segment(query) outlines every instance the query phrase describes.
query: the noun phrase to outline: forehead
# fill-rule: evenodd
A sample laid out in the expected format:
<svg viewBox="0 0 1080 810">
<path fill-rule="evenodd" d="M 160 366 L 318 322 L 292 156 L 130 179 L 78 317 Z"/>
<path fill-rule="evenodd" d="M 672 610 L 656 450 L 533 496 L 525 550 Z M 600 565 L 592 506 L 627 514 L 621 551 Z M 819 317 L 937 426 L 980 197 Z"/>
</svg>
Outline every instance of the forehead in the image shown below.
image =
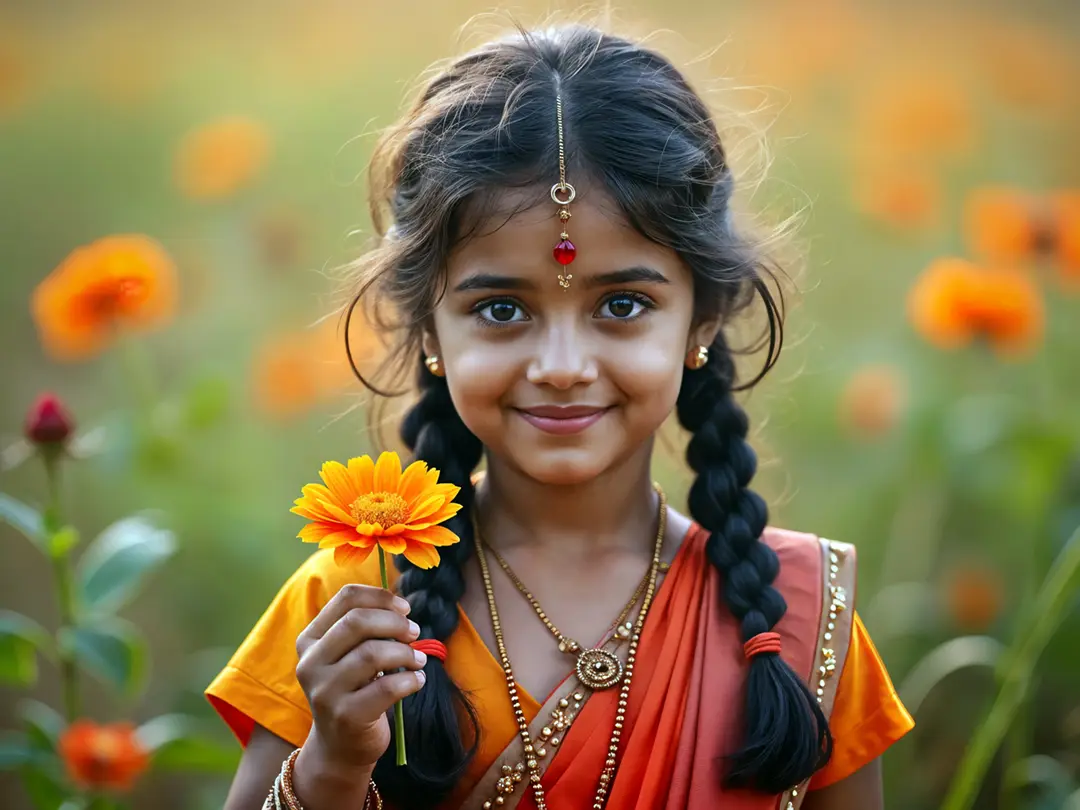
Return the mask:
<svg viewBox="0 0 1080 810">
<path fill-rule="evenodd" d="M 486 204 L 482 214 L 473 214 L 471 221 L 467 220 L 468 236 L 452 252 L 446 265 L 450 288 L 469 273 L 485 272 L 520 276 L 539 282 L 548 278 L 557 289 L 556 277 L 563 267 L 555 261 L 552 252 L 564 227 L 558 216 L 559 207 L 551 200 L 547 188 L 497 192 Z M 635 266 L 649 266 L 667 275 L 671 281 L 686 273 L 675 252 L 648 239 L 632 227 L 615 202 L 601 188 L 578 189 L 578 195 L 569 208 L 571 217 L 564 228 L 577 249 L 575 260 L 568 268 L 576 279 Z"/>
</svg>

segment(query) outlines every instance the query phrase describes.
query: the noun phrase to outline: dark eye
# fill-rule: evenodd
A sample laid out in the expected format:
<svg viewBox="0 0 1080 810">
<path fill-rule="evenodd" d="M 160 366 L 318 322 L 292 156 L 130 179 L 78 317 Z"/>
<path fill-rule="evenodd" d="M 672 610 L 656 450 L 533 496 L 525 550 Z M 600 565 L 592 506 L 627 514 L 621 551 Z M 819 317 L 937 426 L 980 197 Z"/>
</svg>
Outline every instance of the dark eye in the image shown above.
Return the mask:
<svg viewBox="0 0 1080 810">
<path fill-rule="evenodd" d="M 601 306 L 598 316 L 602 318 L 628 320 L 638 317 L 646 310 L 652 308 L 650 301 L 645 298 L 627 294 L 616 294 L 607 299 Z"/>
<path fill-rule="evenodd" d="M 482 305 L 475 310 L 482 320 L 492 323 L 504 324 L 527 319 L 521 307 L 512 301 L 502 300 L 496 300 Z"/>
</svg>

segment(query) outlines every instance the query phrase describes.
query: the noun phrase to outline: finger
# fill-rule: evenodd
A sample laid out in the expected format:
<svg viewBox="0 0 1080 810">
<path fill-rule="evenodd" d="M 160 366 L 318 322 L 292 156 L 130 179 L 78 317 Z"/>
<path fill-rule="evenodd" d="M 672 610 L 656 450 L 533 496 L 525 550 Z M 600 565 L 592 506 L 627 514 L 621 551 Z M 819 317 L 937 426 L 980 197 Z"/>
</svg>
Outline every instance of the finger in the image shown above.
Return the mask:
<svg viewBox="0 0 1080 810">
<path fill-rule="evenodd" d="M 388 673 L 403 669 L 413 671 L 421 669 L 426 663 L 427 655 L 399 642 L 383 640 L 370 640 L 349 651 L 338 663 L 330 667 L 330 675 L 325 687 L 338 695 L 358 690 L 369 684 L 381 673 Z"/>
<path fill-rule="evenodd" d="M 405 616 L 409 611 L 410 607 L 407 601 L 384 589 L 353 583 L 342 586 L 297 638 L 297 655 L 302 655 L 305 649 L 322 636 L 343 616 L 350 610 L 356 608 L 369 608 L 391 610 Z"/>
<path fill-rule="evenodd" d="M 370 639 L 396 640 L 407 644 L 419 636 L 419 626 L 399 613 L 385 610 L 362 608 L 354 608 L 345 614 L 319 639 L 308 649 L 302 660 L 310 658 L 310 663 L 324 666 L 336 663 L 348 653 Z"/>
<path fill-rule="evenodd" d="M 340 704 L 345 711 L 352 713 L 365 722 L 374 722 L 387 713 L 396 702 L 419 691 L 427 680 L 423 669 L 413 672 L 403 672 L 387 674 L 358 690 L 347 694 L 341 699 Z"/>
</svg>

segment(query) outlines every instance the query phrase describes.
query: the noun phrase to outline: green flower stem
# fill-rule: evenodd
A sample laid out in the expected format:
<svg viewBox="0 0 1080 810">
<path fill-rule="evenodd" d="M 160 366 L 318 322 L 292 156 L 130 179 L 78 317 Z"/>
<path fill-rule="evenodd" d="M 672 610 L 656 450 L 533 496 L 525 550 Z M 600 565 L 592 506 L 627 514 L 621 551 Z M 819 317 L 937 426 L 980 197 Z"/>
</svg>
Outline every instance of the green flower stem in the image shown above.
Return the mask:
<svg viewBox="0 0 1080 810">
<path fill-rule="evenodd" d="M 44 517 L 46 534 L 49 541 L 53 564 L 57 595 L 59 603 L 60 625 L 58 636 L 75 627 L 75 606 L 73 576 L 69 548 L 57 553 L 53 550 L 51 540 L 64 525 L 61 515 L 59 454 L 49 454 L 44 457 L 48 484 L 48 502 Z M 80 712 L 77 668 L 73 653 L 62 644 L 57 643 L 66 720 L 70 723 L 77 719 Z"/>
<path fill-rule="evenodd" d="M 991 762 L 1007 734 L 1011 724 L 1021 709 L 1028 694 L 1035 665 L 1063 618 L 1072 600 L 1080 571 L 1080 528 L 1067 542 L 1047 574 L 1029 609 L 1017 624 L 1014 641 L 1003 657 L 1000 667 L 999 691 L 983 722 L 976 730 L 967 748 L 941 808 L 945 810 L 970 810 Z"/>
<path fill-rule="evenodd" d="M 394 737 L 396 749 L 396 765 L 401 766 L 407 765 L 404 723 L 402 701 L 398 701 L 395 705 L 393 710 L 394 722 Z M 379 545 L 378 553 L 382 586 L 385 590 L 390 590 L 385 551 Z"/>
</svg>

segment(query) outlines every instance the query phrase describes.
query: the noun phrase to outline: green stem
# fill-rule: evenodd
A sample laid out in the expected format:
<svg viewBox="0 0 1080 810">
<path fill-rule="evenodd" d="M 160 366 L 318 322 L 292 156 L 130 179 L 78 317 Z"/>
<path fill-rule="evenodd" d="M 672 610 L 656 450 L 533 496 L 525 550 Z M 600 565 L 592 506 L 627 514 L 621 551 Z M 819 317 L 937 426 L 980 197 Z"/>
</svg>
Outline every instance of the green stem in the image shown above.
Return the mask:
<svg viewBox="0 0 1080 810">
<path fill-rule="evenodd" d="M 73 576 L 69 549 L 60 553 L 53 552 L 52 556 L 60 619 L 58 638 L 75 629 L 75 616 Z M 76 661 L 66 645 L 57 643 L 66 720 L 70 723 L 78 718 L 80 710 Z M 59 455 L 50 455 L 45 458 L 49 497 L 45 515 L 45 529 L 52 550 L 52 539 L 64 524 L 61 514 Z"/>
<path fill-rule="evenodd" d="M 970 810 L 990 764 L 1027 696 L 1035 665 L 1070 605 L 1076 585 L 1075 580 L 1080 567 L 1080 528 L 1069 539 L 1047 574 L 1026 615 L 1018 622 L 1014 641 L 1002 659 L 999 691 L 982 724 L 975 730 L 940 810 Z"/>
<path fill-rule="evenodd" d="M 404 721 L 402 701 L 398 701 L 394 706 L 393 712 L 394 720 L 394 737 L 396 749 L 396 764 L 401 767 L 407 764 L 406 755 Z M 390 590 L 385 552 L 380 545 L 378 549 L 378 555 L 380 567 L 381 582 L 384 589 Z"/>
</svg>

